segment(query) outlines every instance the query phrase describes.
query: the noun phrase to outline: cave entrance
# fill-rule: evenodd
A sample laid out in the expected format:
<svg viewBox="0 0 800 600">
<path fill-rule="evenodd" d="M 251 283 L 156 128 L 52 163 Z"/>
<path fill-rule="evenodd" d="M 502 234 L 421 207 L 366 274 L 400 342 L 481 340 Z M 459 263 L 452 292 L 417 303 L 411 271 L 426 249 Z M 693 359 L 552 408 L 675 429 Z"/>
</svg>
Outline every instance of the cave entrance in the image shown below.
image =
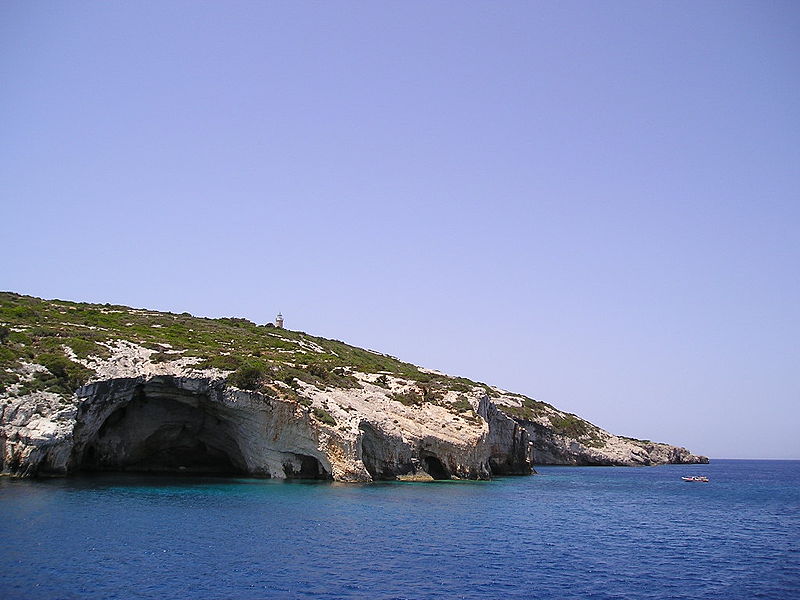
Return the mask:
<svg viewBox="0 0 800 600">
<path fill-rule="evenodd" d="M 116 409 L 105 421 L 94 436 L 89 440 L 76 460 L 78 471 L 115 471 L 161 473 L 177 473 L 233 476 L 247 474 L 247 465 L 237 442 L 233 426 L 205 396 L 192 394 L 174 387 L 165 388 L 142 386 L 129 403 Z"/>
<path fill-rule="evenodd" d="M 449 471 L 437 457 L 429 455 L 422 457 L 425 467 L 425 471 L 435 480 L 447 480 L 451 478 L 451 475 Z"/>
<path fill-rule="evenodd" d="M 324 468 L 320 461 L 314 457 L 307 455 L 293 454 L 291 459 L 283 464 L 284 475 L 288 479 L 332 479 L 331 475 Z"/>
</svg>

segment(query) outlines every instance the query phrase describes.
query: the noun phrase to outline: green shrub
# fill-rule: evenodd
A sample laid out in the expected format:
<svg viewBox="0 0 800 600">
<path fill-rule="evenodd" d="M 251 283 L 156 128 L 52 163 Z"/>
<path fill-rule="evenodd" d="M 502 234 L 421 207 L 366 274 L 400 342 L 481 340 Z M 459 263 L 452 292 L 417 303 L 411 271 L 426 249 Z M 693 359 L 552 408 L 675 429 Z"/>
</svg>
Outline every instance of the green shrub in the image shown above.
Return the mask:
<svg viewBox="0 0 800 600">
<path fill-rule="evenodd" d="M 235 317 L 224 317 L 216 320 L 219 322 L 224 323 L 236 327 L 243 328 L 256 327 L 256 324 L 248 319 Z"/>
<path fill-rule="evenodd" d="M 247 364 L 241 366 L 228 376 L 227 381 L 229 384 L 241 389 L 254 391 L 260 388 L 265 378 L 265 372 L 263 368 L 257 365 Z"/>
<path fill-rule="evenodd" d="M 462 393 L 470 391 L 472 386 L 459 380 L 450 383 L 449 386 L 450 389 L 457 392 L 462 392 Z"/>
<path fill-rule="evenodd" d="M 331 426 L 335 426 L 336 422 L 333 416 L 324 409 L 322 408 L 314 407 L 312 410 L 313 416 L 323 423 Z"/>
<path fill-rule="evenodd" d="M 13 362 L 17 357 L 16 353 L 12 349 L 8 348 L 0 348 L 0 364 L 4 364 Z"/>
<path fill-rule="evenodd" d="M 390 398 L 404 405 L 409 406 L 421 405 L 423 402 L 423 397 L 416 389 L 411 389 L 406 391 L 390 394 Z"/>
<path fill-rule="evenodd" d="M 31 308 L 27 306 L 17 306 L 12 308 L 8 312 L 8 314 L 13 317 L 20 320 L 26 320 L 35 319 L 37 316 L 37 312 Z"/>
<path fill-rule="evenodd" d="M 421 394 L 423 402 L 437 402 L 441 400 L 444 395 L 442 391 L 432 386 L 428 385 L 420 385 L 419 387 Z"/>
<path fill-rule="evenodd" d="M 60 335 L 59 331 L 55 330 L 51 327 L 41 326 L 35 326 L 30 329 L 30 335 L 36 338 L 57 337 Z"/>
<path fill-rule="evenodd" d="M 298 386 L 297 380 L 309 382 L 313 379 L 307 371 L 292 367 L 284 366 L 283 368 L 279 369 L 276 375 L 276 378 L 293 388 L 297 388 Z"/>
<path fill-rule="evenodd" d="M 4 393 L 8 390 L 10 386 L 18 382 L 20 377 L 15 373 L 10 373 L 4 370 L 5 369 L 0 369 L 0 393 Z"/>
<path fill-rule="evenodd" d="M 24 345 L 27 345 L 31 343 L 31 340 L 25 333 L 12 331 L 8 334 L 7 341 L 8 343 Z"/>
<path fill-rule="evenodd" d="M 71 348 L 78 357 L 84 359 L 93 354 L 99 354 L 98 349 L 100 348 L 93 342 L 84 339 L 72 337 L 64 341 L 64 343 Z M 104 347 L 103 350 L 107 350 Z"/>
<path fill-rule="evenodd" d="M 161 352 L 159 352 L 150 355 L 151 362 L 155 363 L 159 363 L 168 362 L 176 359 L 178 356 Z"/>
<path fill-rule="evenodd" d="M 239 368 L 248 365 L 243 365 L 243 361 L 239 357 L 232 355 L 218 354 L 220 355 L 215 355 L 207 359 L 202 365 L 203 368 L 218 368 L 224 370 L 238 370 Z"/>
<path fill-rule="evenodd" d="M 39 358 L 41 364 L 57 377 L 67 377 L 67 370 L 70 365 L 70 360 L 64 356 L 53 354 L 42 354 Z"/>
<path fill-rule="evenodd" d="M 422 383 L 426 383 L 431 382 L 433 378 L 431 374 L 422 372 L 423 371 L 418 371 L 418 373 L 414 379 L 418 382 Z"/>
<path fill-rule="evenodd" d="M 556 432 L 568 437 L 577 438 L 588 434 L 588 423 L 575 415 L 569 414 L 561 416 L 549 416 L 550 424 Z"/>
<path fill-rule="evenodd" d="M 66 356 L 53 353 L 40 354 L 38 358 L 39 363 L 45 367 L 53 376 L 56 380 L 46 379 L 42 379 L 42 374 L 37 372 L 37 377 L 41 380 L 47 382 L 47 389 L 70 394 L 83 385 L 86 381 L 91 376 L 92 372 L 81 365 L 67 358 Z"/>
<path fill-rule="evenodd" d="M 532 421 L 539 417 L 546 415 L 548 405 L 546 403 L 534 400 L 530 398 L 523 398 L 521 407 L 502 405 L 501 410 L 514 418 L 526 421 Z"/>
<path fill-rule="evenodd" d="M 463 413 L 469 413 L 474 411 L 472 405 L 466 397 L 461 394 L 457 399 L 457 400 L 451 403 L 451 407 L 458 412 Z"/>
<path fill-rule="evenodd" d="M 311 363 L 306 367 L 306 371 L 313 376 L 318 378 L 324 380 L 328 377 L 329 373 L 328 369 L 323 365 L 315 363 Z"/>
</svg>

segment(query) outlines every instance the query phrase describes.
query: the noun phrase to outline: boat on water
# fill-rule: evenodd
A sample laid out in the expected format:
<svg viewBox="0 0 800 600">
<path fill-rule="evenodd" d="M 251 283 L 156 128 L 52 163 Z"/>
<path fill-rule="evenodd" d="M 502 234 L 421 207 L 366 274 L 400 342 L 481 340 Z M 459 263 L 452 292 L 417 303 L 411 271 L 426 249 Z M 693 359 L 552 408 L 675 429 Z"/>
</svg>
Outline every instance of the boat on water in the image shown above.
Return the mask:
<svg viewBox="0 0 800 600">
<path fill-rule="evenodd" d="M 705 476 L 684 476 L 681 478 L 683 481 L 694 482 L 709 482 L 709 478 Z"/>
</svg>

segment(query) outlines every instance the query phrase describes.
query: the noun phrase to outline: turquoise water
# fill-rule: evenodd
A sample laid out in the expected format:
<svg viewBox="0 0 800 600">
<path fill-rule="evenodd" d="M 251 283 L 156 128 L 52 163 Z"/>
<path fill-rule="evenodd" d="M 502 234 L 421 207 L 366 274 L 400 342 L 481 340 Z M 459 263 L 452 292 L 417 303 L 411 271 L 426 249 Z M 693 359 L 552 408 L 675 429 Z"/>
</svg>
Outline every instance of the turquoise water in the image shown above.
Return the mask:
<svg viewBox="0 0 800 600">
<path fill-rule="evenodd" d="M 372 599 L 475 598 L 659 598 L 800 598 L 800 461 L 719 461 L 707 465 L 642 468 L 542 467 L 538 476 L 500 479 L 490 482 L 397 483 L 358 485 L 323 483 L 283 483 L 260 480 L 106 476 L 44 481 L 0 480 L 0 599 L 73 598 L 368 598 Z M 709 484 L 681 482 L 683 474 L 707 474 Z"/>
</svg>

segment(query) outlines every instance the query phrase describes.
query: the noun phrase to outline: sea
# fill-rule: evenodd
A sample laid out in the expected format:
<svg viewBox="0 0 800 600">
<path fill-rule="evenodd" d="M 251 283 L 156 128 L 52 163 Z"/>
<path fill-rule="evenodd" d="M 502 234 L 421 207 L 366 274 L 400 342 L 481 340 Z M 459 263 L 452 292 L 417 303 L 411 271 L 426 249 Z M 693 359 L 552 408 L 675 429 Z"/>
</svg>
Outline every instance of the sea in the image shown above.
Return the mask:
<svg viewBox="0 0 800 600">
<path fill-rule="evenodd" d="M 102 475 L 46 480 L 0 479 L 0 599 L 265 599 L 269 598 L 374 599 L 777 599 L 800 598 L 800 461 L 713 460 L 709 465 L 642 467 L 539 467 L 536 476 L 499 478 L 488 482 L 379 483 L 358 485 L 326 482 L 124 475 Z M 709 483 L 681 481 L 683 475 L 708 475 Z"/>
</svg>

